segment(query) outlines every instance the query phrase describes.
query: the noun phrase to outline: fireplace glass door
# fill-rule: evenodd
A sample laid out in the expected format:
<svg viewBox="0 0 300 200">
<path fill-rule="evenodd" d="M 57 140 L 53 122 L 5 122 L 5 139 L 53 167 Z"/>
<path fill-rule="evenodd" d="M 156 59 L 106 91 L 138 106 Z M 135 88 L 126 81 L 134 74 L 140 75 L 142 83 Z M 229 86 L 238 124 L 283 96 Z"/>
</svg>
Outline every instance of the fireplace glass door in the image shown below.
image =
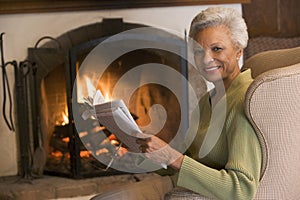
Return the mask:
<svg viewBox="0 0 300 200">
<path fill-rule="evenodd" d="M 69 49 L 41 47 L 37 48 L 29 48 L 29 59 L 37 65 L 37 71 L 31 82 L 31 88 L 37 92 L 31 101 L 31 117 L 32 139 L 35 147 L 39 145 L 41 140 L 47 155 L 47 160 L 44 170 L 46 174 L 76 178 L 98 176 L 124 173 L 125 172 L 107 166 L 107 163 L 100 162 L 98 158 L 109 161 L 116 148 L 120 148 L 120 142 L 116 136 L 100 124 L 94 119 L 82 119 L 83 127 L 93 126 L 93 131 L 77 128 L 74 123 L 74 117 L 72 111 L 73 101 L 81 105 L 83 97 L 92 96 L 95 90 L 100 90 L 108 101 L 113 97 L 122 99 L 131 86 L 129 82 L 124 81 L 118 94 L 113 94 L 119 80 L 138 66 L 149 65 L 149 71 L 139 73 L 139 77 L 131 77 L 142 83 L 132 94 L 127 104 L 130 112 L 138 125 L 144 127 L 152 123 L 163 124 L 156 135 L 169 142 L 174 138 L 179 129 L 186 129 L 188 122 L 188 103 L 187 86 L 185 81 L 178 80 L 171 84 L 179 90 L 180 101 L 172 89 L 156 83 L 143 84 L 145 80 L 152 76 L 156 79 L 171 79 L 167 74 L 148 73 L 155 68 L 150 66 L 165 65 L 171 68 L 187 79 L 187 62 L 184 57 L 186 53 L 186 43 L 184 39 L 176 38 L 170 42 L 170 38 L 159 36 L 156 42 L 161 43 L 165 42 L 168 48 L 175 48 L 179 55 L 166 49 L 144 48 L 136 49 L 125 53 L 110 62 L 91 89 L 90 82 L 95 83 L 93 79 L 93 70 L 88 78 L 78 79 L 77 75 L 90 52 L 109 37 L 104 37 L 79 44 Z M 154 118 L 150 118 L 153 113 L 153 105 L 159 105 L 164 107 L 165 113 L 154 113 Z M 126 146 L 121 147 L 125 150 L 118 156 L 119 160 L 126 152 Z M 78 106 L 78 112 L 84 112 L 84 106 Z M 77 87 L 73 88 L 75 83 Z"/>
</svg>

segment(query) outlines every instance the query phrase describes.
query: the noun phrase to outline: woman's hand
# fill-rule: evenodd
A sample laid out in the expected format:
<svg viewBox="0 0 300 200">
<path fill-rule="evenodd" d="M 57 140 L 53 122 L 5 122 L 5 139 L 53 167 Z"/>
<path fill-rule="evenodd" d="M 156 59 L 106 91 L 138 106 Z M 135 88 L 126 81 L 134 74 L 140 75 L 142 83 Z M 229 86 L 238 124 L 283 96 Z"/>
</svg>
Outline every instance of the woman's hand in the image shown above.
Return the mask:
<svg viewBox="0 0 300 200">
<path fill-rule="evenodd" d="M 140 148 L 146 157 L 157 162 L 157 163 L 170 165 L 173 168 L 179 170 L 181 166 L 183 158 L 183 155 L 179 152 L 168 145 L 166 142 L 155 136 L 149 136 L 151 137 L 141 139 L 137 139 L 137 144 L 140 144 Z"/>
</svg>

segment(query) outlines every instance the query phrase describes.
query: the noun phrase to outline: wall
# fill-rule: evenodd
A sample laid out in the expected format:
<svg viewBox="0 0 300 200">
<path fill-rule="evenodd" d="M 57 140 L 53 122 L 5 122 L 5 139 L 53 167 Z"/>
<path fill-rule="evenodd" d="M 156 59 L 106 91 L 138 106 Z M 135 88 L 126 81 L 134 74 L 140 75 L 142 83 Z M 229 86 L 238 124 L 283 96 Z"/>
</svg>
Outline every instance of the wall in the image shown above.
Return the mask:
<svg viewBox="0 0 300 200">
<path fill-rule="evenodd" d="M 47 13 L 37 14 L 22 14 L 0 15 L 0 31 L 5 32 L 4 39 L 4 51 L 5 61 L 15 60 L 19 62 L 24 60 L 27 55 L 27 48 L 32 47 L 39 38 L 46 35 L 56 37 L 68 31 L 79 27 L 85 25 L 101 21 L 104 18 L 109 18 L 122 17 L 125 22 L 146 24 L 147 25 L 171 30 L 184 35 L 184 29 L 188 30 L 191 19 L 202 9 L 206 8 L 208 6 L 188 6 L 184 7 L 175 7 L 136 9 L 104 10 L 100 11 L 78 12 Z M 17 135 L 23 132 L 10 132 L 4 121 L 3 117 L 0 117 L 0 176 L 16 175 L 18 172 L 18 164 L 17 141 Z M 11 89 L 14 85 L 13 70 L 9 66 L 8 73 Z M 241 12 L 241 4 L 227 4 L 224 6 L 233 7 Z M 3 94 L 2 96 L 3 88 L 1 83 L 0 88 L 0 98 L 1 106 L 2 108 Z"/>
<path fill-rule="evenodd" d="M 300 17 L 299 13 L 300 5 L 300 0 L 252 0 L 250 4 L 243 4 L 242 8 L 244 17 L 246 18 L 246 24 L 247 22 L 250 37 L 252 38 L 260 36 L 285 37 L 291 37 L 300 36 Z"/>
</svg>

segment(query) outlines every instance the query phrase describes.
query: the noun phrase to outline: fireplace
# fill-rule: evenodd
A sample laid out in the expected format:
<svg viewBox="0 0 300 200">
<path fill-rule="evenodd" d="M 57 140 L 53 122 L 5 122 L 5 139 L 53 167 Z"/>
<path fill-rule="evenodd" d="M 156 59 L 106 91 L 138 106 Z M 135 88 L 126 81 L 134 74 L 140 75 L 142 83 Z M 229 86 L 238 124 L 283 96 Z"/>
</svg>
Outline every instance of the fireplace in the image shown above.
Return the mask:
<svg viewBox="0 0 300 200">
<path fill-rule="evenodd" d="M 111 155 L 119 146 L 120 142 L 114 135 L 94 119 L 82 120 L 83 127 L 94 126 L 89 131 L 75 127 L 76 120 L 72 111 L 74 100 L 80 104 L 80 100 L 89 93 L 91 79 L 85 79 L 85 88 L 76 87 L 74 97 L 74 85 L 77 81 L 76 76 L 87 56 L 96 46 L 112 36 L 127 30 L 145 27 L 145 25 L 139 24 L 126 23 L 119 19 L 104 19 L 102 22 L 85 26 L 66 33 L 57 38 L 47 37 L 42 37 L 33 48 L 28 48 L 28 60 L 35 70 L 31 70 L 28 79 L 29 89 L 28 93 L 29 105 L 29 123 L 28 132 L 24 133 L 32 143 L 29 148 L 35 149 L 42 145 L 46 153 L 46 162 L 43 168 L 43 174 L 76 178 L 81 178 L 97 176 L 103 176 L 130 172 L 107 167 L 107 163 L 112 159 Z M 119 56 L 108 65 L 93 89 L 99 89 L 109 98 L 113 97 L 113 92 L 118 82 L 124 75 L 137 66 L 154 63 L 168 66 L 187 79 L 187 62 L 184 58 L 186 52 L 186 43 L 184 39 L 157 29 L 157 36 L 151 39 L 142 38 L 148 42 L 166 43 L 171 48 L 175 48 L 179 55 L 163 49 L 147 48 L 136 49 Z M 156 135 L 169 142 L 174 138 L 179 129 L 186 129 L 188 121 L 187 86 L 184 81 L 177 80 L 173 85 L 179 89 L 180 98 L 166 86 L 153 83 L 143 84 L 133 92 L 127 106 L 139 126 L 147 126 L 151 121 L 149 115 L 150 107 L 159 104 L 165 108 L 166 121 Z M 126 153 L 126 147 L 122 147 L 123 151 L 119 153 L 118 157 L 122 157 Z M 28 159 L 21 159 L 21 167 L 28 164 Z M 168 79 L 167 74 L 162 74 L 154 78 Z M 126 84 L 122 84 L 122 93 L 128 91 Z M 99 161 L 98 156 L 108 161 L 103 163 Z M 164 119 L 156 118 L 158 124 Z M 152 76 L 147 72 L 141 76 Z M 120 93 L 117 98 L 122 98 L 124 94 Z M 132 77 L 142 80 L 144 77 Z M 77 107 L 81 112 L 84 107 Z"/>
</svg>

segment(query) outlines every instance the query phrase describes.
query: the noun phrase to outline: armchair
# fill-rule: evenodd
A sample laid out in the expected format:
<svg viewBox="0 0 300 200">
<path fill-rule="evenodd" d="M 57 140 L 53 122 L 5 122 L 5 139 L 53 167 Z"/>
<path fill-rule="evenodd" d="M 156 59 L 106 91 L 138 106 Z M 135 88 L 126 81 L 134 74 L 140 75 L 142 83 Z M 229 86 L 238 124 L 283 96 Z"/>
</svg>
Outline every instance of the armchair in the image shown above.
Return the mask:
<svg viewBox="0 0 300 200">
<path fill-rule="evenodd" d="M 268 51 L 257 54 L 246 61 L 242 69 L 251 68 L 254 81 L 250 86 L 246 94 L 244 108 L 247 116 L 256 131 L 262 147 L 263 159 L 261 178 L 261 182 L 256 195 L 256 199 L 300 199 L 300 193 L 300 126 L 300 47 L 288 49 Z"/>
<path fill-rule="evenodd" d="M 266 199 L 300 199 L 300 47 L 286 49 L 265 51 L 257 54 L 246 60 L 241 70 L 251 68 L 251 72 L 254 79 L 253 83 L 249 87 L 245 99 L 244 109 L 247 116 L 254 128 L 258 136 L 262 149 L 263 159 L 261 175 L 261 182 L 256 195 L 255 199 L 259 200 Z M 179 200 L 208 199 L 187 189 L 175 188 L 166 195 L 166 199 Z"/>
</svg>

